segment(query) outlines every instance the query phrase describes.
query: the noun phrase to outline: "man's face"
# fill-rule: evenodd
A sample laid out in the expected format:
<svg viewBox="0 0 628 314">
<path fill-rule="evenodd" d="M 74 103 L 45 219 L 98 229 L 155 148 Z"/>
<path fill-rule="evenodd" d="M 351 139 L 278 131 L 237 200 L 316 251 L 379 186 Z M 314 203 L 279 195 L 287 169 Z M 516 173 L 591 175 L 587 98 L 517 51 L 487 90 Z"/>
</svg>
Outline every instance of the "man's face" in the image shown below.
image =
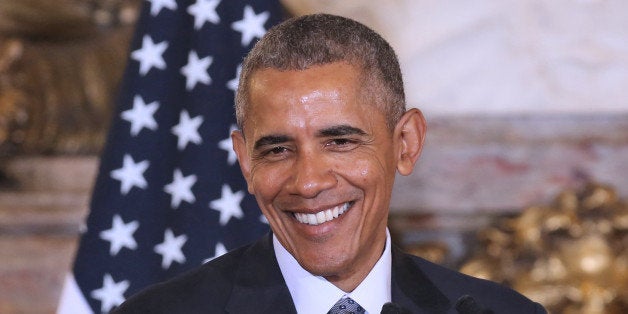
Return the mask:
<svg viewBox="0 0 628 314">
<path fill-rule="evenodd" d="M 385 117 L 361 92 L 358 68 L 345 63 L 334 63 L 299 71 L 259 70 L 252 75 L 244 133 L 234 132 L 233 141 L 250 193 L 254 194 L 275 235 L 283 245 L 305 269 L 316 275 L 321 275 L 344 290 L 352 290 L 368 273 L 383 252 L 390 198 L 401 146 L 387 127 Z"/>
</svg>

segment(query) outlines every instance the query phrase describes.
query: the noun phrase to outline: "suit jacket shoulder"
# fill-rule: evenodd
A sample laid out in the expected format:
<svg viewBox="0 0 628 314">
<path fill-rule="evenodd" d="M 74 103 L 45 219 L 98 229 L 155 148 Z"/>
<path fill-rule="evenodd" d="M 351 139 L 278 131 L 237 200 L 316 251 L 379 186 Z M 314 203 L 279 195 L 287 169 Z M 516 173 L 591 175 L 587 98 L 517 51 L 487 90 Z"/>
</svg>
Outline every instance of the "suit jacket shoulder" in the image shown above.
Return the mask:
<svg viewBox="0 0 628 314">
<path fill-rule="evenodd" d="M 289 292 L 281 274 L 272 249 L 271 236 L 266 236 L 255 243 L 232 251 L 184 274 L 162 283 L 151 286 L 130 298 L 119 307 L 112 313 L 273 313 L 296 313 Z"/>
<path fill-rule="evenodd" d="M 278 265 L 272 246 L 272 237 L 267 235 L 254 244 L 232 251 L 194 270 L 163 283 L 152 286 L 132 297 L 113 312 L 115 313 L 296 313 L 293 302 Z M 462 296 L 469 295 L 479 305 L 496 313 L 545 313 L 542 307 L 514 291 L 494 283 L 464 275 L 393 248 L 392 257 L 392 301 L 413 313 L 466 313 L 456 311 L 456 303 Z"/>
<path fill-rule="evenodd" d="M 395 248 L 393 252 L 393 301 L 410 310 L 411 313 L 465 313 L 465 311 L 459 312 L 456 308 L 457 303 L 465 296 L 465 300 L 469 300 L 479 307 L 498 313 L 546 313 L 543 307 L 511 289 L 493 282 L 472 277 L 430 262 L 421 258 L 412 255 L 406 254 Z M 479 312 L 467 311 L 470 313 L 481 313 Z"/>
</svg>

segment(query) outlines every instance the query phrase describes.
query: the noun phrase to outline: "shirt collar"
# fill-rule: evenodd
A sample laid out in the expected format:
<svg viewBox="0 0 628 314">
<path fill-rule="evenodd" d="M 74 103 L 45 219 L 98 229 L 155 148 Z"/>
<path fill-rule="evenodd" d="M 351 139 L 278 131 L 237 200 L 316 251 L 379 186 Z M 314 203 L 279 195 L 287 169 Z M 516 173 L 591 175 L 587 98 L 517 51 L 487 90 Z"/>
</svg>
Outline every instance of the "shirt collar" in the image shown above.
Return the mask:
<svg viewBox="0 0 628 314">
<path fill-rule="evenodd" d="M 293 256 L 283 247 L 273 233 L 273 246 L 279 266 L 294 303 L 297 312 L 301 314 L 314 314 L 327 313 L 332 306 L 342 297 L 346 296 L 350 297 L 363 307 L 370 314 L 380 313 L 384 303 L 391 301 L 391 241 L 388 229 L 386 229 L 386 242 L 383 254 L 363 281 L 350 293 L 346 293 L 322 277 L 313 275 L 301 267 Z"/>
</svg>

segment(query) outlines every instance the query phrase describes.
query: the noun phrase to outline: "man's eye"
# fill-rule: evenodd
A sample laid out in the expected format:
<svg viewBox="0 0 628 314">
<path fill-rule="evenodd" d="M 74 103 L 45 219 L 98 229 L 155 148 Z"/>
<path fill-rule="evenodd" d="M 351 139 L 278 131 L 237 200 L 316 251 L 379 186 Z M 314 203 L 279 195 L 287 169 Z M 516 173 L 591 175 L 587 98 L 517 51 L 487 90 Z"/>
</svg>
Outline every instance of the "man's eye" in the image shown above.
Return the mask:
<svg viewBox="0 0 628 314">
<path fill-rule="evenodd" d="M 334 139 L 331 139 L 331 140 L 327 142 L 326 147 L 331 149 L 338 150 L 349 150 L 357 146 L 357 141 L 351 139 L 345 138 L 338 138 Z"/>
<path fill-rule="evenodd" d="M 282 160 L 288 157 L 290 151 L 288 147 L 280 146 L 276 146 L 274 147 L 270 147 L 266 149 L 261 149 L 252 157 L 256 160 L 263 161 L 270 161 L 270 162 Z"/>
<path fill-rule="evenodd" d="M 334 145 L 345 145 L 350 143 L 350 140 L 342 138 L 338 139 L 335 139 L 331 141 L 331 144 Z"/>
<path fill-rule="evenodd" d="M 279 146 L 281 147 L 274 147 L 266 151 L 265 155 L 276 155 L 284 153 L 287 151 L 287 148 L 283 147 Z"/>
<path fill-rule="evenodd" d="M 267 149 L 261 151 L 259 155 L 258 154 L 258 158 L 262 158 L 268 160 L 278 160 L 282 159 L 289 153 L 289 149 L 287 147 L 281 146 L 277 146 L 275 147 L 271 147 Z"/>
</svg>

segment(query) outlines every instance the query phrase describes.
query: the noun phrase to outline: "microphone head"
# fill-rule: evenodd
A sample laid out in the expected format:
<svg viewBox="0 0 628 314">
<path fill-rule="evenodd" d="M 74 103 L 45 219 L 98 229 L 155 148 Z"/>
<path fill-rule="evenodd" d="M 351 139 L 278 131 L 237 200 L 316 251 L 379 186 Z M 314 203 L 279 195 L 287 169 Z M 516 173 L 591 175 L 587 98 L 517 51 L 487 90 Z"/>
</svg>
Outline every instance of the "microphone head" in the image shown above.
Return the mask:
<svg viewBox="0 0 628 314">
<path fill-rule="evenodd" d="M 381 312 L 381 314 L 411 314 L 410 311 L 409 311 L 402 307 L 396 304 L 391 302 L 388 302 L 383 305 Z"/>
<path fill-rule="evenodd" d="M 461 314 L 489 314 L 493 312 L 484 308 L 478 304 L 474 298 L 469 295 L 464 295 L 458 299 L 455 305 L 455 309 Z"/>
</svg>

